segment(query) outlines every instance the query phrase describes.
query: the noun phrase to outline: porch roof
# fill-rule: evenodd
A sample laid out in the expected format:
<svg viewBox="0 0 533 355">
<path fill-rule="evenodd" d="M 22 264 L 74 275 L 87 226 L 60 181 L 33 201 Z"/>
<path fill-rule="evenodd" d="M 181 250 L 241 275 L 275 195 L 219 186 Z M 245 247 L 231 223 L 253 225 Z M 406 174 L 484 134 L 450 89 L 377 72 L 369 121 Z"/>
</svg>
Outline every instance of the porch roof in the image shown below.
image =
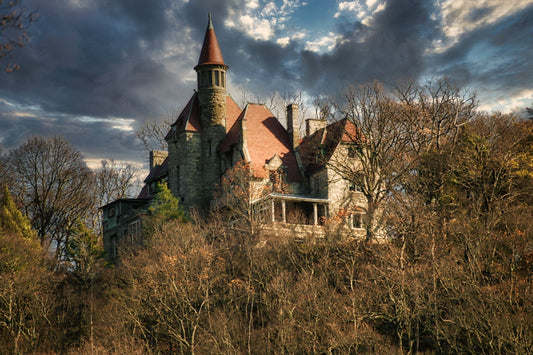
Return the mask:
<svg viewBox="0 0 533 355">
<path fill-rule="evenodd" d="M 264 201 L 272 199 L 301 202 L 319 203 L 322 204 L 329 204 L 330 200 L 326 198 L 314 198 L 305 196 L 297 195 L 285 194 L 275 193 L 271 193 L 267 195 L 257 199 L 251 202 L 252 205 Z"/>
</svg>

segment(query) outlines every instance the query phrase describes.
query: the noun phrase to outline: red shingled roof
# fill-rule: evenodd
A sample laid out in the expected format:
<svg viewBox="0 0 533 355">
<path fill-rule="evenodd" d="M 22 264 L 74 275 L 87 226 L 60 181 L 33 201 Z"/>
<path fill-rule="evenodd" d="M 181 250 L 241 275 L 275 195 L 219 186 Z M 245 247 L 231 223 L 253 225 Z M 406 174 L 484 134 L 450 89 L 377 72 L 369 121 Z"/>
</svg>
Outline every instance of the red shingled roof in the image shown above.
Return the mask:
<svg viewBox="0 0 533 355">
<path fill-rule="evenodd" d="M 353 123 L 346 119 L 344 119 L 333 123 L 317 131 L 311 135 L 303 138 L 300 143 L 299 148 L 302 163 L 308 173 L 319 169 L 328 161 L 340 142 L 351 143 L 362 142 L 364 139 Z"/>
<path fill-rule="evenodd" d="M 203 44 L 198 63 L 198 66 L 203 65 L 209 65 L 214 64 L 225 65 L 220 49 L 210 17 L 209 18 L 208 27 L 206 31 Z"/>
<path fill-rule="evenodd" d="M 287 168 L 287 174 L 289 179 L 293 181 L 301 181 L 302 177 L 298 167 L 296 158 L 291 146 L 289 137 L 287 132 L 266 106 L 258 104 L 248 104 L 235 123 L 230 129 L 226 137 L 221 144 L 218 151 L 222 153 L 229 151 L 233 145 L 239 142 L 242 137 L 243 132 L 242 127 L 244 123 L 246 130 L 244 139 L 246 143 L 246 148 L 249 155 L 251 165 L 255 176 L 263 178 L 268 176 L 264 165 L 276 154 L 281 158 L 282 162 Z"/>
<path fill-rule="evenodd" d="M 228 95 L 226 98 L 226 112 L 227 116 L 226 125 L 226 133 L 228 133 L 239 117 L 242 111 L 235 102 L 232 97 Z"/>
</svg>

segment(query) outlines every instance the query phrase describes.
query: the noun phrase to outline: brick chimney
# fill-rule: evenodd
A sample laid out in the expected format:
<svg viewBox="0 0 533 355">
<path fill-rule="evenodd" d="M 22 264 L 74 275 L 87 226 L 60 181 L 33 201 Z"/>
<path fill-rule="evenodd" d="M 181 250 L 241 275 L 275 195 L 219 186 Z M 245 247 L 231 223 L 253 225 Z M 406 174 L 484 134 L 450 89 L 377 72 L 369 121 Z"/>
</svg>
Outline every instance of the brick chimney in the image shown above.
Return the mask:
<svg viewBox="0 0 533 355">
<path fill-rule="evenodd" d="M 298 104 L 291 104 L 287 106 L 286 112 L 287 130 L 293 150 L 299 145 L 299 131 L 298 108 Z"/>
<path fill-rule="evenodd" d="M 150 151 L 149 156 L 149 163 L 150 171 L 151 171 L 157 166 L 162 164 L 168 155 L 168 151 L 161 151 L 153 150 L 155 151 Z"/>
</svg>

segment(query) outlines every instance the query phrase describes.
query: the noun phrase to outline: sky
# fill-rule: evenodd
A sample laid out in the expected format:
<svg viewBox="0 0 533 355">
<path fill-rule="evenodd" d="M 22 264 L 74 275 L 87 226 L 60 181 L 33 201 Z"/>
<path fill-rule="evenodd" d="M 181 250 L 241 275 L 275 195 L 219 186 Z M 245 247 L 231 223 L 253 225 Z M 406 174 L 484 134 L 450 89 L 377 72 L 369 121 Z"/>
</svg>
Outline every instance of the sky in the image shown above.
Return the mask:
<svg viewBox="0 0 533 355">
<path fill-rule="evenodd" d="M 358 1 L 308 0 L 21 0 L 26 10 L 37 10 L 40 19 L 29 27 L 31 42 L 24 48 L 15 50 L 9 60 L 17 63 L 21 68 L 11 73 L 0 71 L 0 144 L 4 152 L 19 145 L 32 135 L 63 136 L 84 154 L 89 166 L 96 166 L 101 159 L 112 159 L 146 165 L 149 157 L 133 133 L 145 120 L 166 118 L 169 113 L 181 110 L 196 89 L 196 75 L 193 69 L 197 63 L 207 24 L 207 16 L 211 11 L 216 34 L 228 71 L 228 91 L 236 100 L 245 91 L 252 97 L 267 97 L 276 92 L 302 92 L 306 98 L 318 94 L 338 94 L 348 85 L 378 80 L 389 86 L 407 78 L 422 81 L 446 75 L 466 89 L 477 93 L 481 110 L 517 111 L 533 104 L 533 0 L 362 0 Z M 7 58 L 0 58 L 0 69 L 7 64 Z"/>
</svg>

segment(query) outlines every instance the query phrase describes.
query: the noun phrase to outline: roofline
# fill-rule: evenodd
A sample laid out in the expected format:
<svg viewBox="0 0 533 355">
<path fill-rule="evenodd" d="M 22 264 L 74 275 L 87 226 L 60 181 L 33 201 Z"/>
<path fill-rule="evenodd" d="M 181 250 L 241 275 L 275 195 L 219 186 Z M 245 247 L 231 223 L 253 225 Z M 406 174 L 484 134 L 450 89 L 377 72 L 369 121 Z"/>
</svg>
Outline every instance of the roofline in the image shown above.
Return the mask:
<svg viewBox="0 0 533 355">
<path fill-rule="evenodd" d="M 191 104 L 189 108 L 189 112 L 188 112 L 186 120 L 184 126 L 184 130 L 182 131 L 187 131 L 187 130 L 189 123 L 190 117 L 192 113 L 193 108 L 196 100 L 197 100 L 198 96 L 198 94 L 196 90 L 194 90 L 194 92 L 193 96 L 191 100 Z"/>
<path fill-rule="evenodd" d="M 271 193 L 267 195 L 257 199 L 251 202 L 251 204 L 255 204 L 264 200 L 272 199 L 276 198 L 276 199 L 292 201 L 310 202 L 315 203 L 325 203 L 329 204 L 330 200 L 326 198 L 313 198 L 300 195 L 283 194 L 277 193 Z"/>
<path fill-rule="evenodd" d="M 98 209 L 102 209 L 106 207 L 114 204 L 120 202 L 147 202 L 151 200 L 153 198 L 119 198 L 105 205 L 98 208 Z"/>
</svg>

